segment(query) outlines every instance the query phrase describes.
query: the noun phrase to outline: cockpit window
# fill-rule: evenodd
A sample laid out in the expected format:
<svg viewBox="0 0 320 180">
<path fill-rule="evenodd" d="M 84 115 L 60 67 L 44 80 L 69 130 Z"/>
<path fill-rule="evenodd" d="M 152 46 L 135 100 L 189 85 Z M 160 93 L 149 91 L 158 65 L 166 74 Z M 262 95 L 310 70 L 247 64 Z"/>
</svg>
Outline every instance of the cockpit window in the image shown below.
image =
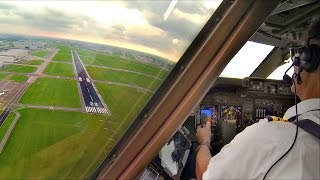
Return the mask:
<svg viewBox="0 0 320 180">
<path fill-rule="evenodd" d="M 241 79 L 247 77 L 249 77 L 252 73 L 267 56 L 271 51 L 273 48 L 273 46 L 258 43 L 254 42 L 248 41 L 233 58 L 226 67 L 221 74 L 220 77 L 237 78 Z"/>
<path fill-rule="evenodd" d="M 289 63 L 289 59 L 287 62 L 286 60 L 286 63 L 280 66 L 271 73 L 267 78 L 268 79 L 272 79 L 281 80 L 283 79 L 284 71 L 285 73 L 287 69 L 292 65 L 291 60 Z M 294 72 L 294 69 L 292 68 L 286 73 L 290 76 L 292 76 Z"/>
<path fill-rule="evenodd" d="M 126 131 L 130 125 L 160 86 L 190 44 L 221 3 L 221 1 L 173 1 L 7 1 L 0 1 L 0 142 L 0 175 L 2 179 L 38 179 L 54 179 L 87 178 L 91 176 Z"/>
</svg>

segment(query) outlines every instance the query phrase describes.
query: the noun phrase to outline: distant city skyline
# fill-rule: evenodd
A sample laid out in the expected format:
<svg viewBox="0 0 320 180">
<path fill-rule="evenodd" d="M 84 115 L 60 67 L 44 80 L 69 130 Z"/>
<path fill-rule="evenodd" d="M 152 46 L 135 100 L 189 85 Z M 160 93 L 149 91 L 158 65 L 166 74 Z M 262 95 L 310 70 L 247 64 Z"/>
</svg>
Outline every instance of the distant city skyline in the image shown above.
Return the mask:
<svg viewBox="0 0 320 180">
<path fill-rule="evenodd" d="M 73 1 L 6 1 L 0 2 L 0 32 L 5 33 L 48 37 L 77 40 L 131 49 L 140 51 L 160 56 L 176 62 L 178 60 L 220 3 L 222 1 L 203 1 L 199 2 L 187 1 L 152 1 L 148 2 L 144 1 L 140 2 L 132 1 L 119 2 L 111 1 L 81 1 L 77 2 Z"/>
</svg>

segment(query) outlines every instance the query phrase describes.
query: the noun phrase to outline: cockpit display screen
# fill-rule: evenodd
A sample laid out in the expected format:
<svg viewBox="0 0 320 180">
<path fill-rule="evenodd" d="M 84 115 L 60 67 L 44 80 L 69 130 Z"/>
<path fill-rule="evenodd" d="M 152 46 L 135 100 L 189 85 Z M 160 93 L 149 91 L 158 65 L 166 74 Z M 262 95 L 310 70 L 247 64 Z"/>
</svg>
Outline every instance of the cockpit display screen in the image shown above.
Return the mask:
<svg viewBox="0 0 320 180">
<path fill-rule="evenodd" d="M 242 127 L 242 107 L 240 106 L 222 106 L 221 113 L 222 121 L 230 123 L 234 123 L 238 128 Z"/>
<path fill-rule="evenodd" d="M 206 121 L 209 120 L 214 124 L 217 122 L 217 118 L 218 114 L 217 107 L 215 106 L 204 106 L 200 108 L 200 113 L 201 123 L 204 124 L 205 124 Z"/>
</svg>

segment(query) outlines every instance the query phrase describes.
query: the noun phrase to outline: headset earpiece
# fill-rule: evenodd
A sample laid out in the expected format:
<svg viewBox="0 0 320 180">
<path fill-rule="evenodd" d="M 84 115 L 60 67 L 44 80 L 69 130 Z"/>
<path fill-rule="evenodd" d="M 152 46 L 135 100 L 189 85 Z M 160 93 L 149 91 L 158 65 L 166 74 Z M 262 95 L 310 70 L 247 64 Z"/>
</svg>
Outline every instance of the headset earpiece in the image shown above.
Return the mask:
<svg viewBox="0 0 320 180">
<path fill-rule="evenodd" d="M 307 72 L 311 72 L 317 69 L 320 60 L 320 49 L 317 45 L 311 44 L 313 45 L 304 46 L 300 47 L 292 48 L 290 53 L 291 53 L 292 60 L 294 65 L 299 67 L 307 71 Z"/>
</svg>

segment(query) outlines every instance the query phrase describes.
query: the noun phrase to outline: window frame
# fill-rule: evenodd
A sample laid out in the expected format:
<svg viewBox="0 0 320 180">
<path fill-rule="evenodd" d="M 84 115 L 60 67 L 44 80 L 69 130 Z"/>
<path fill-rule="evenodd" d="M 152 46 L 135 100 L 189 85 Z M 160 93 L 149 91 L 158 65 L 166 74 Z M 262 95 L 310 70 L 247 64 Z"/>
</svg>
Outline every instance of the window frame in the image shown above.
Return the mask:
<svg viewBox="0 0 320 180">
<path fill-rule="evenodd" d="M 223 2 L 188 48 L 160 88 L 155 94 L 147 105 L 142 111 L 129 129 L 110 153 L 92 178 L 101 179 L 122 179 L 135 178 L 148 164 L 178 129 L 194 108 L 201 100 L 217 79 L 232 58 L 241 48 L 254 33 L 278 4 L 280 0 L 271 0 L 266 3 L 262 0 L 245 0 L 247 1 L 238 0 L 234 1 L 228 0 Z"/>
</svg>

